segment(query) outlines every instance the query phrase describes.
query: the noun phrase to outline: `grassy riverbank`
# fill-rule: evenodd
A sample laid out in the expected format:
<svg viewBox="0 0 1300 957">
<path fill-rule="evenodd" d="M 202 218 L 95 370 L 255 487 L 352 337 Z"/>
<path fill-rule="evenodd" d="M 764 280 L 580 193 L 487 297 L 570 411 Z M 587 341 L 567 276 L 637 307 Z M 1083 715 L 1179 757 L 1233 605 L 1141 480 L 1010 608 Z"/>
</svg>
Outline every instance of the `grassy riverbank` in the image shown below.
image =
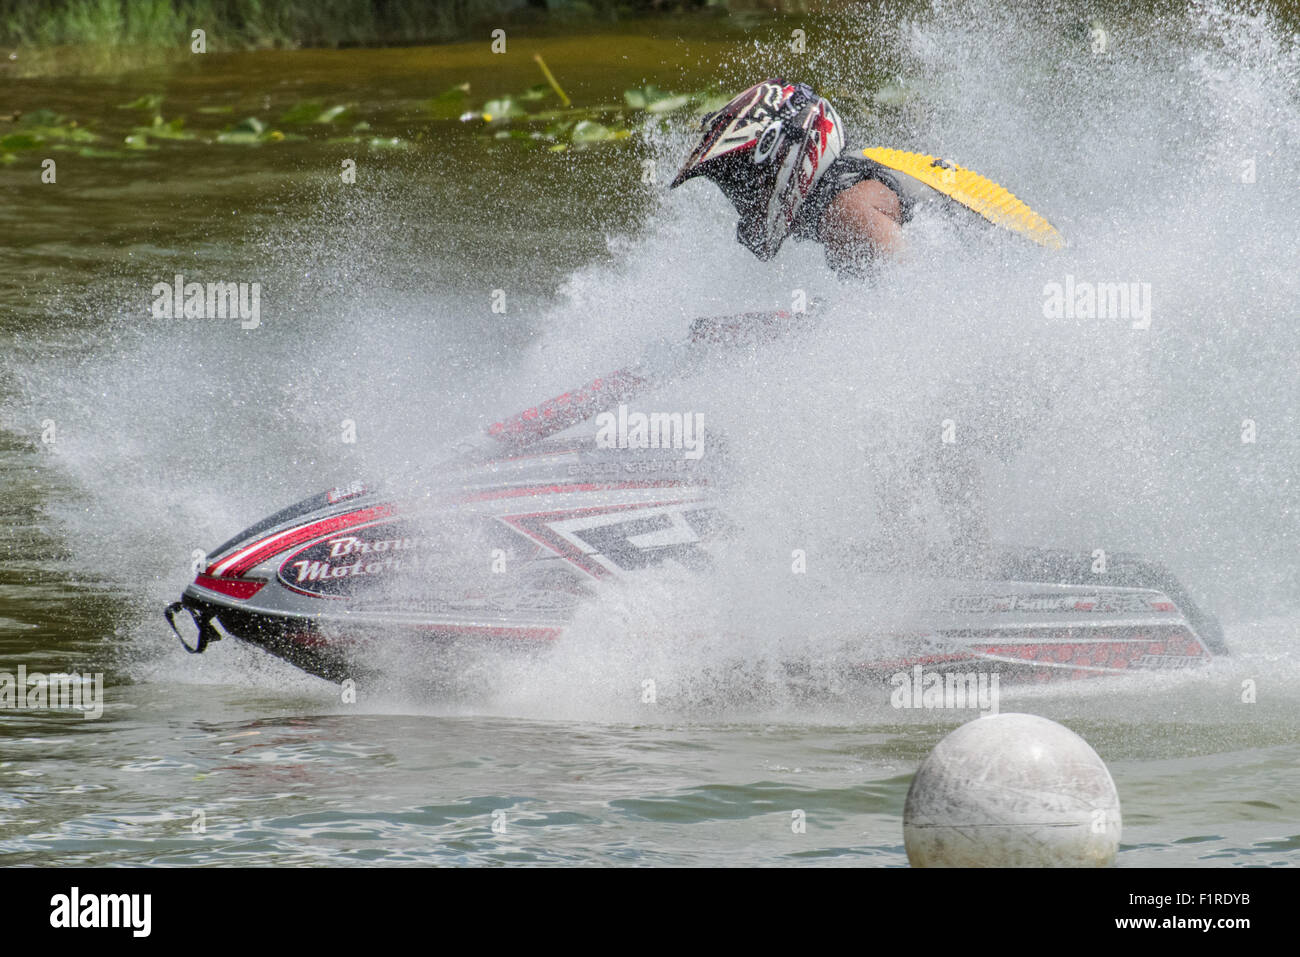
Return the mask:
<svg viewBox="0 0 1300 957">
<path fill-rule="evenodd" d="M 479 18 L 530 13 L 527 5 L 513 0 L 458 0 L 431 4 L 424 0 L 391 0 L 383 3 L 355 0 L 92 0 L 0 0 L 0 42 L 7 45 L 44 47 L 70 45 L 147 47 L 187 44 L 192 30 L 204 29 L 212 49 L 240 49 L 275 47 L 372 45 L 447 39 L 460 34 Z"/>
<path fill-rule="evenodd" d="M 559 0 L 349 0 L 0 0 L 0 45 L 33 47 L 74 46 L 163 47 L 188 43 L 192 30 L 203 29 L 211 49 L 375 46 L 418 43 L 463 38 L 480 29 L 567 26 L 632 17 L 743 13 L 813 13 L 846 6 L 846 0 Z"/>
</svg>

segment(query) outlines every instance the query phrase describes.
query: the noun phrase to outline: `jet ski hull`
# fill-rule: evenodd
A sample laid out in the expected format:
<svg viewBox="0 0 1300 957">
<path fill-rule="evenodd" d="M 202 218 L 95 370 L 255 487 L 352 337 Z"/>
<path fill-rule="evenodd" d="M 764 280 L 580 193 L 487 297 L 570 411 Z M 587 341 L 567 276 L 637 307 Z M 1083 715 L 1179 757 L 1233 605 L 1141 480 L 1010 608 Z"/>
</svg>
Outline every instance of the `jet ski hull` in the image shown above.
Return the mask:
<svg viewBox="0 0 1300 957">
<path fill-rule="evenodd" d="M 336 682 L 366 671 L 370 641 L 407 643 L 425 661 L 429 652 L 481 647 L 535 651 L 561 639 L 576 610 L 611 580 L 624 581 L 669 562 L 700 570 L 710 565 L 710 542 L 727 537 L 728 525 L 715 504 L 711 476 L 677 453 L 604 451 L 558 442 L 532 452 L 447 473 L 436 484 L 443 490 L 399 497 L 358 484 L 312 497 L 272 516 L 218 548 L 166 616 L 188 649 L 199 651 L 228 635 L 257 646 L 311 673 Z M 984 668 L 1009 678 L 1042 681 L 1194 667 L 1226 652 L 1219 627 L 1163 568 L 1133 556 L 1111 554 L 1100 572 L 1092 556 L 1039 549 L 1001 548 L 974 569 L 954 569 L 918 584 L 926 599 L 902 628 L 865 624 L 850 640 L 855 671 L 886 674 L 920 665 L 933 670 Z"/>
</svg>

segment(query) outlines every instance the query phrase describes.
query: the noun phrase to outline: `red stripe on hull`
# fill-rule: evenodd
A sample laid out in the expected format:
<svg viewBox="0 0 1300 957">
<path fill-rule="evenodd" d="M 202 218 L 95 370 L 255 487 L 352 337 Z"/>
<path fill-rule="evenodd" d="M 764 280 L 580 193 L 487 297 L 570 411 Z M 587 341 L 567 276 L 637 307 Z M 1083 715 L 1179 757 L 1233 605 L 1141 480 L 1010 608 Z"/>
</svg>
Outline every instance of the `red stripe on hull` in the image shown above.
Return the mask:
<svg viewBox="0 0 1300 957">
<path fill-rule="evenodd" d="M 241 600 L 247 600 L 268 583 L 258 580 L 235 580 L 215 577 L 205 573 L 199 573 L 193 584 Z"/>
<path fill-rule="evenodd" d="M 229 565 L 219 577 L 239 577 L 268 558 L 297 544 L 343 529 L 394 514 L 392 506 L 384 504 L 329 518 L 286 532 L 280 532 L 242 550 L 237 561 Z M 229 558 L 211 564 L 207 570 L 208 575 L 216 576 L 216 569 L 230 562 Z"/>
</svg>

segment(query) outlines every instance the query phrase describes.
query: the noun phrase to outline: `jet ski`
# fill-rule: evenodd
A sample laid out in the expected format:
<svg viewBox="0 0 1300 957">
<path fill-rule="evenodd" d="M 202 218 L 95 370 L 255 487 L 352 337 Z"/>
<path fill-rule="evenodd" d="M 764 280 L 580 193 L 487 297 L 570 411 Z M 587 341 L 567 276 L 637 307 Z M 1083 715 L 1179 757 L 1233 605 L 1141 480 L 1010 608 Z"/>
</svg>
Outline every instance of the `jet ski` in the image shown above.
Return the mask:
<svg viewBox="0 0 1300 957">
<path fill-rule="evenodd" d="M 364 671 L 373 641 L 396 642 L 424 659 L 444 651 L 450 658 L 467 647 L 540 651 L 562 640 L 578 609 L 615 583 L 628 585 L 669 565 L 708 574 L 714 546 L 733 534 L 718 487 L 726 455 L 693 459 L 674 447 L 610 448 L 578 425 L 627 401 L 649 384 L 689 375 L 700 354 L 719 344 L 758 344 L 776 337 L 793 319 L 788 313 L 757 313 L 695 322 L 689 341 L 495 424 L 453 449 L 424 488 L 394 490 L 362 482 L 329 489 L 276 512 L 212 550 L 179 600 L 165 609 L 166 620 L 188 651 L 201 653 L 228 636 L 249 643 L 327 680 L 340 681 Z M 1221 630 L 1166 570 L 1137 556 L 1080 554 L 1037 548 L 999 547 L 974 566 L 933 567 L 928 577 L 909 570 L 909 594 L 925 596 L 897 628 L 874 621 L 843 637 L 859 673 L 895 673 L 919 665 L 932 670 L 996 670 L 1006 679 L 1045 681 L 1200 666 L 1226 651 Z M 863 567 L 862 589 L 879 589 L 897 570 L 875 549 L 875 567 Z"/>
</svg>

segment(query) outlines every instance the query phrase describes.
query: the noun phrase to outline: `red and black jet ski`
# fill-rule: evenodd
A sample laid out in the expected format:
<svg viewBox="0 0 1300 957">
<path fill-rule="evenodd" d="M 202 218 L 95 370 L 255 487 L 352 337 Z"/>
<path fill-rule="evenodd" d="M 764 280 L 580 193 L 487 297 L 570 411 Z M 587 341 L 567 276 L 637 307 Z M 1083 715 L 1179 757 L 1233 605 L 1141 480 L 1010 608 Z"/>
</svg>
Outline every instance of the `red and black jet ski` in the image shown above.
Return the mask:
<svg viewBox="0 0 1300 957">
<path fill-rule="evenodd" d="M 505 420 L 465 443 L 419 493 L 386 491 L 361 482 L 319 493 L 270 516 L 216 548 L 166 618 L 189 651 L 201 652 L 228 635 L 258 646 L 311 673 L 334 681 L 358 674 L 370 639 L 409 641 L 424 651 L 478 644 L 538 648 L 562 639 L 575 611 L 612 581 L 630 582 L 667 562 L 701 570 L 710 564 L 710 544 L 730 534 L 716 494 L 716 464 L 705 467 L 673 448 L 603 448 L 573 427 L 690 365 L 683 357 L 718 342 L 761 342 L 778 334 L 789 315 L 762 313 L 696 323 L 690 341 L 632 369 L 614 373 Z M 858 668 L 891 673 L 918 664 L 937 669 L 995 667 L 1003 676 L 1047 680 L 1198 666 L 1226 652 L 1220 628 L 1160 566 L 1133 556 L 1110 555 L 1100 573 L 1092 555 L 1024 548 L 998 548 L 972 572 L 961 567 L 935 577 L 927 606 L 911 617 L 905 634 L 878 634 L 870 626 L 850 639 Z"/>
</svg>

